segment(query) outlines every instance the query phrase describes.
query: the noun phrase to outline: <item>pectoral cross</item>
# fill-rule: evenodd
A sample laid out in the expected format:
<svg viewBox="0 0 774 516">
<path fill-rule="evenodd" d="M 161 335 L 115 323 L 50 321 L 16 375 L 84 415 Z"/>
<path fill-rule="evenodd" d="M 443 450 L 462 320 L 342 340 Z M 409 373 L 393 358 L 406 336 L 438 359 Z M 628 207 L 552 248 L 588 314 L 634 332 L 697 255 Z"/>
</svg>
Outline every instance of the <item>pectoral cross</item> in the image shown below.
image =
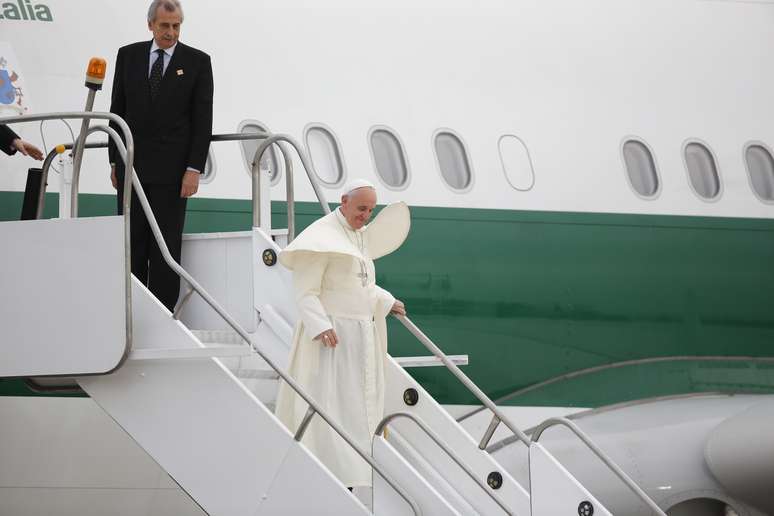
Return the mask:
<svg viewBox="0 0 774 516">
<path fill-rule="evenodd" d="M 360 266 L 361 272 L 356 275 L 361 279 L 361 281 L 363 287 L 367 286 L 369 277 L 366 266 L 363 260 L 359 260 L 359 264 Z"/>
<path fill-rule="evenodd" d="M 338 218 L 339 222 L 343 228 L 348 240 L 359 250 L 360 256 L 364 256 L 365 246 L 364 237 L 362 232 L 356 232 L 346 226 L 345 227 L 345 222 L 342 222 L 341 218 Z M 369 278 L 368 269 L 366 263 L 363 259 L 359 258 L 358 259 L 359 266 L 361 271 L 355 275 L 361 279 L 361 283 L 363 287 L 367 287 Z M 341 213 L 338 211 L 337 216 Z"/>
</svg>

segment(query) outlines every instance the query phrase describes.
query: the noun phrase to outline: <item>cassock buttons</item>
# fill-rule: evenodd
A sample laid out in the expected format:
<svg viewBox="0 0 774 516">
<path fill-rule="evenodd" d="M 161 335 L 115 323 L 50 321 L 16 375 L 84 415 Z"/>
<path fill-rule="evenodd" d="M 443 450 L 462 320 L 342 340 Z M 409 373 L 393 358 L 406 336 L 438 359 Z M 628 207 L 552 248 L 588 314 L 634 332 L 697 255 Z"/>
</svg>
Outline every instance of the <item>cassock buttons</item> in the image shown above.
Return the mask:
<svg viewBox="0 0 774 516">
<path fill-rule="evenodd" d="M 277 257 L 276 252 L 272 249 L 265 249 L 262 254 L 262 260 L 266 266 L 271 266 L 275 265 L 277 261 Z"/>
</svg>

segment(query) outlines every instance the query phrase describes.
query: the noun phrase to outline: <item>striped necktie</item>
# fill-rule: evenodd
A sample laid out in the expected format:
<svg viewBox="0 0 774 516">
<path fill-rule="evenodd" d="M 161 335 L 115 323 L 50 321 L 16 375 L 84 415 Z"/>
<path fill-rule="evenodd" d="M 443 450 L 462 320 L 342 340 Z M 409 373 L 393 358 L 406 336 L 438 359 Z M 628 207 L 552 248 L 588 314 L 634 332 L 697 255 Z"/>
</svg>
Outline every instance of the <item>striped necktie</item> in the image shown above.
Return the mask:
<svg viewBox="0 0 774 516">
<path fill-rule="evenodd" d="M 158 49 L 154 52 L 158 55 L 152 66 L 149 77 L 150 92 L 151 100 L 155 100 L 155 99 L 159 92 L 163 74 L 163 63 L 164 49 Z"/>
</svg>

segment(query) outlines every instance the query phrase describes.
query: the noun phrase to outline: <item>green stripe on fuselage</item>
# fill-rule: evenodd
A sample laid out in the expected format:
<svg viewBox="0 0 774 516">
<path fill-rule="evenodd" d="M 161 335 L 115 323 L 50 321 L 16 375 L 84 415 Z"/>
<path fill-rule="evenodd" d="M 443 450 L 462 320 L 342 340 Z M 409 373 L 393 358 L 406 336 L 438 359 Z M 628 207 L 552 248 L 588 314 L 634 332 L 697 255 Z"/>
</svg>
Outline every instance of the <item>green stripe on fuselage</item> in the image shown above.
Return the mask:
<svg viewBox="0 0 774 516">
<path fill-rule="evenodd" d="M 469 354 L 470 364 L 463 369 L 491 397 L 498 398 L 532 384 L 578 370 L 633 359 L 666 356 L 720 355 L 773 356 L 774 347 L 774 316 L 771 309 L 774 294 L 774 220 L 412 207 L 412 232 L 403 247 L 378 262 L 378 283 L 406 302 L 411 318 L 449 354 Z M 764 364 L 680 362 L 665 362 L 609 370 L 558 383 L 515 398 L 508 403 L 529 405 L 594 406 L 652 396 L 705 391 L 774 392 L 774 368 Z M 242 200 L 191 199 L 185 228 L 188 233 L 245 230 L 250 228 L 250 202 Z M 442 403 L 472 403 L 472 398 L 449 373 L 439 368 L 421 368 L 410 371 Z M 390 353 L 396 356 L 428 354 L 395 320 L 390 322 Z M 80 206 L 82 215 L 111 214 L 115 204 L 114 196 L 81 195 Z M 21 203 L 20 193 L 0 192 L 0 219 L 17 219 Z M 296 209 L 299 231 L 320 215 L 319 205 L 299 202 Z M 275 227 L 285 225 L 285 203 L 273 203 Z M 48 194 L 47 216 L 55 215 L 57 194 Z M 8 381 L 0 383 L 0 394 L 18 393 Z"/>
</svg>

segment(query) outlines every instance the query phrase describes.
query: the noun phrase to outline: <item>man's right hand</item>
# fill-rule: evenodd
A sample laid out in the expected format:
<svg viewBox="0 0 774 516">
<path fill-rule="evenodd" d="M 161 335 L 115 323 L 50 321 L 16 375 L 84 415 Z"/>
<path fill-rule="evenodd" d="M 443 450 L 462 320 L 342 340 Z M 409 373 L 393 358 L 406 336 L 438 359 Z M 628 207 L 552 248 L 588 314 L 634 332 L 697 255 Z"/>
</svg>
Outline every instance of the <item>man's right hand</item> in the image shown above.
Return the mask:
<svg viewBox="0 0 774 516">
<path fill-rule="evenodd" d="M 118 188 L 118 183 L 115 166 L 111 166 L 111 181 L 113 188 L 117 190 Z"/>
<path fill-rule="evenodd" d="M 324 347 L 330 347 L 335 348 L 339 341 L 337 335 L 333 329 L 329 329 L 321 333 L 314 338 L 314 340 L 320 340 Z"/>
</svg>

